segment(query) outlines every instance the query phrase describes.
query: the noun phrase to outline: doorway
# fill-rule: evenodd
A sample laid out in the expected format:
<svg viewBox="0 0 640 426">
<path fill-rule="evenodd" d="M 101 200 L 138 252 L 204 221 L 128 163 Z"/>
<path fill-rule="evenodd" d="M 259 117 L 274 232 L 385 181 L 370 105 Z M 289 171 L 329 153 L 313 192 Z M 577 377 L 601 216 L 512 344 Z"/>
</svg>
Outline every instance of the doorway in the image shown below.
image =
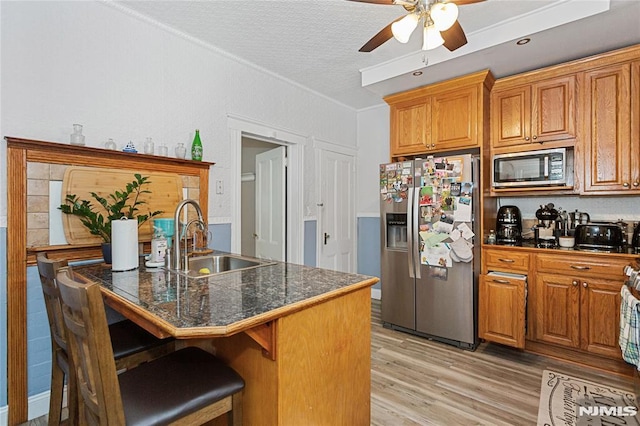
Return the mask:
<svg viewBox="0 0 640 426">
<path fill-rule="evenodd" d="M 249 137 L 242 136 L 241 173 L 241 254 L 253 257 L 282 261 L 286 261 L 287 221 L 287 199 L 286 146 Z"/>
</svg>

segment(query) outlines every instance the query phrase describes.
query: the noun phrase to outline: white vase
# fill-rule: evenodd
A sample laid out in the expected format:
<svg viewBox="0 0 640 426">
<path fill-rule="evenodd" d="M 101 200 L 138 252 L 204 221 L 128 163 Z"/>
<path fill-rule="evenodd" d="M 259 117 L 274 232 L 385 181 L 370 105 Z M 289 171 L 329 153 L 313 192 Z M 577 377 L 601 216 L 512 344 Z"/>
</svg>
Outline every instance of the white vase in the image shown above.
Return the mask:
<svg viewBox="0 0 640 426">
<path fill-rule="evenodd" d="M 112 243 L 112 271 L 126 271 L 138 268 L 139 264 L 138 241 L 138 226 L 136 219 L 124 219 L 112 221 L 111 239 Z"/>
</svg>

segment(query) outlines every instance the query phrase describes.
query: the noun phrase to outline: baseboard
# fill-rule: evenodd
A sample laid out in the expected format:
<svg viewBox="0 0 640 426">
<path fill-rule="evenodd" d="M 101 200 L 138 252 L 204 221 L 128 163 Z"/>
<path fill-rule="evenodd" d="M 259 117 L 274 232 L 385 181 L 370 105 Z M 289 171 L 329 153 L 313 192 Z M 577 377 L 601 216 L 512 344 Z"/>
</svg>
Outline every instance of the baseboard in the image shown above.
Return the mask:
<svg viewBox="0 0 640 426">
<path fill-rule="evenodd" d="M 371 297 L 372 299 L 381 300 L 381 289 L 372 288 L 371 291 Z"/>
<path fill-rule="evenodd" d="M 28 398 L 28 421 L 48 414 L 49 408 L 50 392 L 46 391 L 37 395 L 32 396 Z M 0 407 L 0 426 L 8 426 L 8 406 Z M 63 396 L 63 406 L 66 406 L 66 385 Z"/>
</svg>

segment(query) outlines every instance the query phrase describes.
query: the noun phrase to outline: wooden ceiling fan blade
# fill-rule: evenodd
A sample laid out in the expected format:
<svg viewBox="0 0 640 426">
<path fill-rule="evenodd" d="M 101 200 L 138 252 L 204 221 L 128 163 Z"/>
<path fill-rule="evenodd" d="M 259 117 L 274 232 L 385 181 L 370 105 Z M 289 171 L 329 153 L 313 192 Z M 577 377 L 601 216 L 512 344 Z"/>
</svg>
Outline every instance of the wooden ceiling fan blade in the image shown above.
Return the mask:
<svg viewBox="0 0 640 426">
<path fill-rule="evenodd" d="M 448 2 L 454 3 L 459 6 L 481 2 L 486 1 L 484 0 L 448 0 Z"/>
<path fill-rule="evenodd" d="M 389 24 L 381 30 L 362 46 L 359 50 L 361 52 L 370 52 L 372 51 L 393 37 L 393 34 L 391 28 L 392 24 L 404 17 L 404 15 Z"/>
<path fill-rule="evenodd" d="M 388 5 L 395 5 L 394 0 L 346 0 L 349 1 L 359 2 L 375 4 Z"/>
<path fill-rule="evenodd" d="M 458 21 L 456 20 L 452 27 L 445 31 L 441 31 L 441 35 L 444 40 L 444 45 L 448 50 L 453 51 L 468 43 L 464 31 Z"/>
</svg>

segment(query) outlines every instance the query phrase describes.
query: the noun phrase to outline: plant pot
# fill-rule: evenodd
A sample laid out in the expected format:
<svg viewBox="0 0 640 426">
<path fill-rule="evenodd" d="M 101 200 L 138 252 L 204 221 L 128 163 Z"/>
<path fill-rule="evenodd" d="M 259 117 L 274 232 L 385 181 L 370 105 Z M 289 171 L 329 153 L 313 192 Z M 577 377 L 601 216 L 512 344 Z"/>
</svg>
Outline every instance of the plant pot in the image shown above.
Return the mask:
<svg viewBox="0 0 640 426">
<path fill-rule="evenodd" d="M 102 252 L 104 261 L 107 265 L 112 263 L 112 250 L 111 243 L 105 243 L 102 243 Z"/>
</svg>

